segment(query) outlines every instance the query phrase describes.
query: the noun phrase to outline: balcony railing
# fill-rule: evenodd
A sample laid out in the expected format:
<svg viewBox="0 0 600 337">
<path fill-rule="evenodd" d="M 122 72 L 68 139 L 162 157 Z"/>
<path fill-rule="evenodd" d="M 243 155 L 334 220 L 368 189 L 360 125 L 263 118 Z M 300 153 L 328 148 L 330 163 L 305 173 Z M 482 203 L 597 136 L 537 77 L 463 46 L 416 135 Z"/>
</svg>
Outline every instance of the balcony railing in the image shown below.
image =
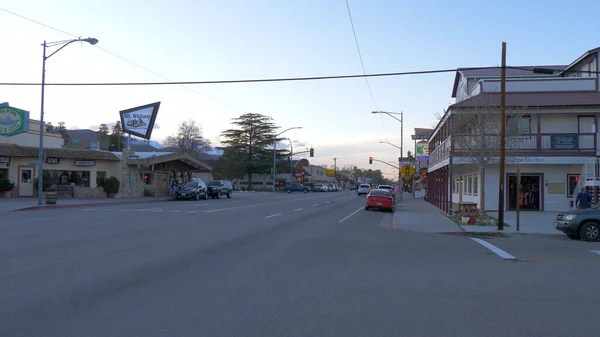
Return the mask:
<svg viewBox="0 0 600 337">
<path fill-rule="evenodd" d="M 539 133 L 537 134 L 531 134 L 506 137 L 506 148 L 508 151 L 521 152 L 538 152 L 542 153 L 553 152 L 561 153 L 568 152 L 586 152 L 595 153 L 596 147 L 594 142 L 595 138 L 594 133 L 565 134 L 549 133 Z M 499 135 L 486 135 L 482 137 L 481 135 L 454 135 L 454 151 L 461 152 L 482 151 L 493 152 L 499 150 Z"/>
<path fill-rule="evenodd" d="M 442 159 L 450 153 L 452 141 L 451 138 L 453 137 L 449 137 L 437 146 L 435 150 L 430 153 L 429 158 L 429 163 L 430 165 L 437 162 L 437 161 Z"/>
</svg>

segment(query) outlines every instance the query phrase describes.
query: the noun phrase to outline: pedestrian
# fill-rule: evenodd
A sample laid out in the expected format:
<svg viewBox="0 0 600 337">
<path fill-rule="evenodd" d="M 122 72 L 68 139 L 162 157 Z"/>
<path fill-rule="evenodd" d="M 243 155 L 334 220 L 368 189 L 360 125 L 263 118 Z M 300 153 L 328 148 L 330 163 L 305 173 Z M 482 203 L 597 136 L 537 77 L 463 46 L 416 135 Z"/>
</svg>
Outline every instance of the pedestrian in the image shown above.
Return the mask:
<svg viewBox="0 0 600 337">
<path fill-rule="evenodd" d="M 578 193 L 576 200 L 576 205 L 577 209 L 586 209 L 591 207 L 592 201 L 592 196 L 584 189 Z"/>
</svg>

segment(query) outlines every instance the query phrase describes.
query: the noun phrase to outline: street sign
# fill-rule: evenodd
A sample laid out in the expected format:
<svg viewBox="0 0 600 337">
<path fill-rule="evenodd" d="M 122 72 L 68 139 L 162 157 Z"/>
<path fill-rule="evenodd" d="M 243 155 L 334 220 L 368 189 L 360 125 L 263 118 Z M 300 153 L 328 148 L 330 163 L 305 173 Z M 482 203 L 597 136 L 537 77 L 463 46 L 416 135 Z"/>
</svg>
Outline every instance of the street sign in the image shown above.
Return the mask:
<svg viewBox="0 0 600 337">
<path fill-rule="evenodd" d="M 39 163 L 37 162 L 28 162 L 28 166 L 39 166 Z"/>
<path fill-rule="evenodd" d="M 405 164 L 401 169 L 401 172 L 403 177 L 408 178 L 414 175 L 415 174 L 415 170 L 414 167 L 409 164 Z"/>
</svg>

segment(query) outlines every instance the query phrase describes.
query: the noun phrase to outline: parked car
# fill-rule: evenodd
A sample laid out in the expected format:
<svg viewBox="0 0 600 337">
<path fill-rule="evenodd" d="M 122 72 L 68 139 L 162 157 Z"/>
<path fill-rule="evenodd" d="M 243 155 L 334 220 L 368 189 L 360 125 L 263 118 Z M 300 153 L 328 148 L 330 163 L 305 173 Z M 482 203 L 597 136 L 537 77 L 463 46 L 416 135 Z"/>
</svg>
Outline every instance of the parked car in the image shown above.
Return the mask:
<svg viewBox="0 0 600 337">
<path fill-rule="evenodd" d="M 566 234 L 568 238 L 575 240 L 583 239 L 585 241 L 600 241 L 600 203 L 586 209 L 578 209 L 566 212 L 559 213 L 554 223 L 556 229 Z"/>
<path fill-rule="evenodd" d="M 226 180 L 211 180 L 206 183 L 208 196 L 214 199 L 215 198 L 219 199 L 222 195 L 226 195 L 228 199 L 231 198 L 233 189 L 232 183 Z"/>
<path fill-rule="evenodd" d="M 200 179 L 196 178 L 193 180 L 185 183 L 180 187 L 177 190 L 175 194 L 175 199 L 179 200 L 180 199 L 191 199 L 200 200 L 201 198 L 206 200 L 208 199 L 207 188 L 205 183 Z"/>
<path fill-rule="evenodd" d="M 362 184 L 358 186 L 357 192 L 358 196 L 365 194 L 365 195 L 369 193 L 371 189 L 371 188 L 369 184 Z"/>
<path fill-rule="evenodd" d="M 327 190 L 326 186 L 323 184 L 315 184 L 314 187 L 314 192 L 326 192 Z"/>
<path fill-rule="evenodd" d="M 391 191 L 384 189 L 374 189 L 369 192 L 366 198 L 365 205 L 365 210 L 369 210 L 374 208 L 379 209 L 385 210 L 391 212 L 395 212 L 395 202 L 393 197 Z"/>
<path fill-rule="evenodd" d="M 285 186 L 284 188 L 283 186 L 283 191 L 287 193 L 296 192 L 302 192 L 306 193 L 310 191 L 310 187 L 304 185 L 299 183 L 295 183 L 295 184 Z"/>
</svg>

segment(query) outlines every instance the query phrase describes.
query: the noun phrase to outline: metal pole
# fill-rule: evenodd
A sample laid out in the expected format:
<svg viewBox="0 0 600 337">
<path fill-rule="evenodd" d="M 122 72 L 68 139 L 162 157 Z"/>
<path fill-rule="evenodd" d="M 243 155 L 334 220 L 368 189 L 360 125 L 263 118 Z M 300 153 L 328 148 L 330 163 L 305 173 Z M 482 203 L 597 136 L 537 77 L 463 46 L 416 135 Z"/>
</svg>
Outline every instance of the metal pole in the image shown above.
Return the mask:
<svg viewBox="0 0 600 337">
<path fill-rule="evenodd" d="M 502 42 L 502 54 L 501 77 L 500 100 L 500 143 L 499 174 L 499 183 L 498 206 L 498 230 L 503 230 L 504 224 L 505 188 L 505 143 L 506 121 L 505 110 L 506 88 L 506 42 Z"/>
<path fill-rule="evenodd" d="M 403 156 L 403 113 L 401 110 L 400 117 L 401 131 L 400 154 L 400 158 L 404 157 Z M 400 192 L 401 196 L 403 195 L 404 189 L 404 184 L 401 185 Z M 402 173 L 400 169 L 399 174 L 399 183 L 400 185 Z"/>
<path fill-rule="evenodd" d="M 290 142 L 290 178 L 290 185 L 293 184 L 293 147 L 292 140 L 288 138 L 288 139 Z"/>
<path fill-rule="evenodd" d="M 43 179 L 44 147 L 44 113 L 45 91 L 45 82 L 46 60 L 46 52 L 47 46 L 46 41 L 44 41 L 43 48 L 43 66 L 42 73 L 41 96 L 40 126 L 39 152 L 38 161 L 38 205 L 43 205 L 42 195 L 43 189 Z"/>
<path fill-rule="evenodd" d="M 517 165 L 517 196 L 516 201 L 517 199 L 516 210 L 516 231 L 520 231 L 520 200 L 521 178 L 520 165 Z"/>
<path fill-rule="evenodd" d="M 273 159 L 273 165 L 272 169 L 273 183 L 272 191 L 275 192 L 276 190 L 275 181 L 276 183 L 276 173 L 275 175 L 276 167 L 276 156 L 277 136 L 275 136 L 274 139 Z"/>
</svg>

